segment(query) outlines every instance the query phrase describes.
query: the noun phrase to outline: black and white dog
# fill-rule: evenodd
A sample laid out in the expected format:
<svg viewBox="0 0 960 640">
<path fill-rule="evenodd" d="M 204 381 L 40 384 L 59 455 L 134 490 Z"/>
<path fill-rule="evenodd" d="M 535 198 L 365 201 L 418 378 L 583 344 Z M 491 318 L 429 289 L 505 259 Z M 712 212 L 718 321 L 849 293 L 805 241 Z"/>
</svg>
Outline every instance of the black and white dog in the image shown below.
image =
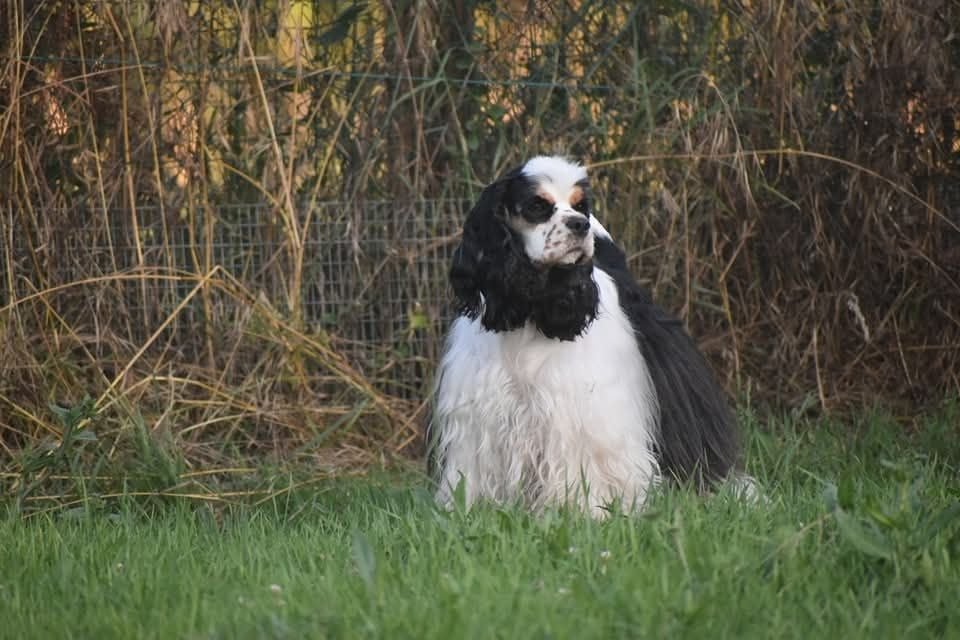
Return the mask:
<svg viewBox="0 0 960 640">
<path fill-rule="evenodd" d="M 429 461 L 440 504 L 450 505 L 455 488 L 463 481 L 467 503 L 483 498 L 503 503 L 517 502 L 534 509 L 569 502 L 602 517 L 613 501 L 626 511 L 641 505 L 652 488 L 665 477 L 705 488 L 733 474 L 740 451 L 735 424 L 723 392 L 695 344 L 678 320 L 659 307 L 631 276 L 623 252 L 591 212 L 591 196 L 585 168 L 561 158 L 539 156 L 487 186 L 469 214 L 449 273 L 458 309 L 438 372 L 428 433 Z"/>
</svg>

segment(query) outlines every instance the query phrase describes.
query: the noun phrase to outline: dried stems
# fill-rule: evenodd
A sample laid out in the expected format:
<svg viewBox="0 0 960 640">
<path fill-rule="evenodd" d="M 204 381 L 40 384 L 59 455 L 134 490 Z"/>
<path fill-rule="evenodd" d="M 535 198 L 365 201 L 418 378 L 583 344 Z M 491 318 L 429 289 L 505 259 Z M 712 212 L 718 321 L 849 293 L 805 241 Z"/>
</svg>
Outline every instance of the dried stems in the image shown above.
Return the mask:
<svg viewBox="0 0 960 640">
<path fill-rule="evenodd" d="M 230 2 L 129 4 L 14 1 L 0 17 L 4 59 L 0 72 L 0 441 L 7 489 L 27 500 L 31 491 L 76 495 L 68 477 L 150 477 L 144 491 L 199 493 L 191 472 L 245 466 L 248 459 L 310 459 L 332 472 L 415 455 L 427 390 L 447 318 L 445 271 L 463 212 L 482 184 L 534 152 L 567 152 L 592 168 L 599 215 L 630 252 L 632 268 L 666 306 L 679 311 L 731 388 L 756 400 L 835 411 L 877 402 L 910 412 L 957 392 L 960 345 L 960 191 L 960 55 L 947 36 L 960 15 L 949 2 L 754 3 L 719 8 L 711 2 L 647 8 L 602 0 L 520 4 L 420 3 L 418 13 L 389 1 L 336 10 L 333 3 L 287 0 L 272 11 Z"/>
</svg>

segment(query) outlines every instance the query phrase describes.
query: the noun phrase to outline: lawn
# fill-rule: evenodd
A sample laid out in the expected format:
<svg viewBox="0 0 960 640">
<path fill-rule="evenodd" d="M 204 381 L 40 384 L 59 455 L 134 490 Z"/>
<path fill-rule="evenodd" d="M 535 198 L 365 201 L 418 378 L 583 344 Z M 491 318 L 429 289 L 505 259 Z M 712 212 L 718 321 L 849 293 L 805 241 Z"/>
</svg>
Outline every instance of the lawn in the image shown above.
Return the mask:
<svg viewBox="0 0 960 640">
<path fill-rule="evenodd" d="M 180 499 L 159 503 L 133 498 L 116 500 L 91 511 L 66 510 L 24 518 L 8 505 L 0 519 L 0 636 L 15 638 L 299 638 L 303 637 L 476 638 L 618 637 L 845 638 L 960 637 L 960 484 L 956 410 L 909 429 L 882 418 L 865 418 L 850 424 L 744 417 L 749 435 L 748 469 L 760 480 L 768 499 L 750 506 L 725 493 L 702 498 L 683 488 L 661 492 L 641 515 L 593 521 L 563 510 L 534 516 L 512 509 L 436 510 L 421 480 L 404 473 L 335 481 L 282 494 L 266 504 L 215 508 Z"/>
</svg>

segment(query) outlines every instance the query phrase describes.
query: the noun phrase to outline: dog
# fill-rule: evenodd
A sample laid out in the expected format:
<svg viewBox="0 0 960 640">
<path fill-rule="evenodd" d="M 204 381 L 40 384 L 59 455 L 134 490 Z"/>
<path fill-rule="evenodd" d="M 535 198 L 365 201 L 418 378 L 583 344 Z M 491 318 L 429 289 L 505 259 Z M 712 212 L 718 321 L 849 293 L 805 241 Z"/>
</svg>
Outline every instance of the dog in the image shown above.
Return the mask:
<svg viewBox="0 0 960 640">
<path fill-rule="evenodd" d="M 569 503 L 602 518 L 614 507 L 627 512 L 642 506 L 653 488 L 666 479 L 707 489 L 735 474 L 741 451 L 735 421 L 724 393 L 696 345 L 679 320 L 658 306 L 630 274 L 624 253 L 593 214 L 589 179 L 583 166 L 561 157 L 539 156 L 510 171 L 484 189 L 466 219 L 449 274 L 457 316 L 451 326 L 436 377 L 427 432 L 428 472 L 435 481 L 437 502 L 450 508 L 460 486 L 468 505 L 482 498 L 501 504 L 517 503 L 534 510 Z"/>
</svg>

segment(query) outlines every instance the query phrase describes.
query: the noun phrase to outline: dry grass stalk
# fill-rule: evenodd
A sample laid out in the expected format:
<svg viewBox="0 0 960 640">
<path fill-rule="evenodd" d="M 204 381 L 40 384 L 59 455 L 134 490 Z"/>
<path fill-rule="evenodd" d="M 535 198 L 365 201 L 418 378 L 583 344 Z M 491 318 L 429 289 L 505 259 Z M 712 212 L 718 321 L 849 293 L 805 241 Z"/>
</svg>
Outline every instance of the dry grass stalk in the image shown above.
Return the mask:
<svg viewBox="0 0 960 640">
<path fill-rule="evenodd" d="M 444 259 L 456 241 L 457 217 L 488 179 L 534 152 L 572 153 L 592 165 L 600 216 L 630 250 L 633 269 L 667 306 L 679 310 L 734 392 L 750 388 L 752 399 L 836 411 L 878 402 L 907 412 L 960 392 L 960 219 L 960 53 L 949 36 L 960 15 L 956 3 L 914 0 L 670 5 L 626 8 L 610 1 L 511 3 L 508 9 L 468 3 L 427 3 L 419 14 L 389 1 L 335 11 L 330 3 L 288 0 L 272 12 L 238 2 L 121 5 L 42 1 L 7 3 L 0 21 L 0 220 L 0 450 L 8 464 L 0 481 L 28 496 L 76 495 L 67 477 L 154 477 L 145 491 L 214 495 L 180 482 L 205 469 L 230 469 L 251 458 L 312 459 L 325 470 L 354 469 L 415 454 L 426 389 L 445 324 Z M 82 407 L 84 394 L 98 399 L 83 420 L 98 441 L 81 441 L 74 463 L 59 447 L 70 434 L 48 404 Z M 80 473 L 94 459 L 117 474 Z"/>
</svg>

